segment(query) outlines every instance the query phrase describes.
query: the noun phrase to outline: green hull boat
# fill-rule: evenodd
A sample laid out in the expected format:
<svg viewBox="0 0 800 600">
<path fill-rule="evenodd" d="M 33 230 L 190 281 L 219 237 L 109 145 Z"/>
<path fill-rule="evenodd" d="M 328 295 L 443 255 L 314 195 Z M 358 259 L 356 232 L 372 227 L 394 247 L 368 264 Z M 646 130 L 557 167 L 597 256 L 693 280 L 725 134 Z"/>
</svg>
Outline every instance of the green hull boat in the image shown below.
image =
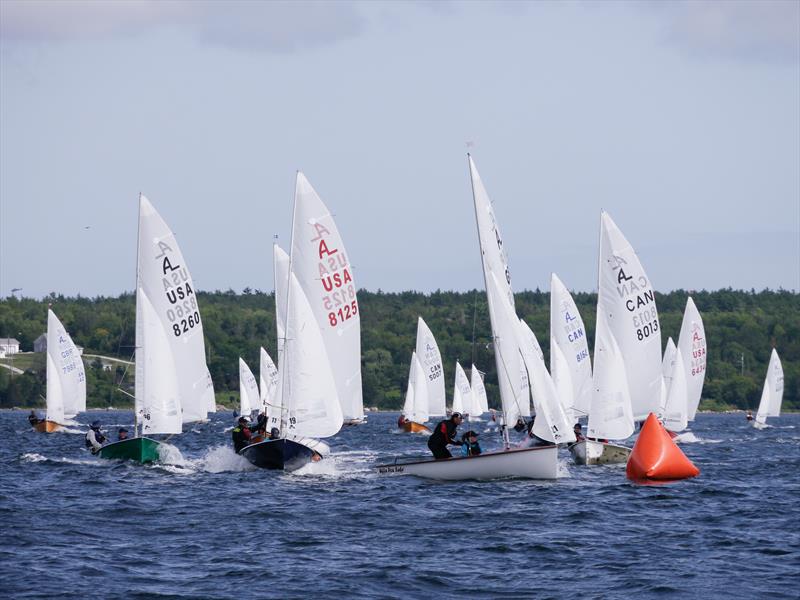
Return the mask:
<svg viewBox="0 0 800 600">
<path fill-rule="evenodd" d="M 137 437 L 111 443 L 102 447 L 98 453 L 101 458 L 112 459 L 134 460 L 143 464 L 153 462 L 159 461 L 160 457 L 159 450 L 160 442 L 154 440 L 146 437 Z"/>
</svg>

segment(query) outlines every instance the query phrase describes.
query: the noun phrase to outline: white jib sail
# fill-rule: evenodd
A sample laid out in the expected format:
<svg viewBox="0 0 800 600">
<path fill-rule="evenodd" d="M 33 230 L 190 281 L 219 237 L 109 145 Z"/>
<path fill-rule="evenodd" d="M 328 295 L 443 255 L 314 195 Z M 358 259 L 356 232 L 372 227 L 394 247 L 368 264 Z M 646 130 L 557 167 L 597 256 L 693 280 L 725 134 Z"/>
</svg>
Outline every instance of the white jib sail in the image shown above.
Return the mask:
<svg viewBox="0 0 800 600">
<path fill-rule="evenodd" d="M 550 373 L 563 409 L 565 414 L 570 422 L 574 423 L 577 419 L 574 407 L 574 396 L 572 380 L 567 360 L 558 344 L 553 343 L 551 336 Z"/>
<path fill-rule="evenodd" d="M 598 305 L 595 345 L 593 379 L 593 391 L 589 414 L 587 430 L 587 437 L 614 440 L 624 440 L 634 432 L 634 422 L 625 364 L 621 350 L 615 339 L 607 321 Z"/>
<path fill-rule="evenodd" d="M 415 352 L 412 352 L 411 361 L 409 371 L 408 386 L 403 411 L 403 415 L 410 421 L 421 424 L 426 422 L 429 418 L 428 409 L 428 393 L 425 372 Z"/>
<path fill-rule="evenodd" d="M 553 272 L 551 280 L 550 329 L 550 346 L 551 374 L 560 391 L 568 392 L 572 398 L 570 406 L 573 415 L 584 415 L 588 413 L 592 390 L 592 371 L 585 325 L 573 298 L 561 280 Z M 561 371 L 560 364 L 558 369 L 554 368 L 553 359 L 559 357 L 558 352 L 553 352 L 556 345 L 566 362 L 566 368 L 570 376 L 570 388 L 566 387 L 564 375 L 556 379 L 556 371 Z"/>
<path fill-rule="evenodd" d="M 180 407 L 183 423 L 204 420 L 213 404 L 213 388 L 206 363 L 203 330 L 195 288 L 185 260 L 172 232 L 148 200 L 141 194 L 139 208 L 138 283 L 154 310 L 161 324 L 175 365 Z"/>
<path fill-rule="evenodd" d="M 311 306 L 322 335 L 331 364 L 344 416 L 347 420 L 364 418 L 362 391 L 360 327 L 360 313 L 350 260 L 332 215 L 303 174 L 298 171 L 296 185 L 291 254 L 291 268 L 301 285 Z"/>
<path fill-rule="evenodd" d="M 483 378 L 481 373 L 473 363 L 471 369 L 471 377 L 470 381 L 472 393 L 473 405 L 472 412 L 468 413 L 472 416 L 479 416 L 489 411 L 487 393 L 483 382 Z"/>
<path fill-rule="evenodd" d="M 515 302 L 511 282 L 511 276 L 507 254 L 491 201 L 472 158 L 468 156 L 480 250 L 485 283 L 488 295 L 489 281 L 489 273 L 494 274 L 501 293 L 515 312 Z M 503 383 L 501 383 L 501 393 L 519 398 L 519 406 L 529 406 L 529 400 L 523 400 L 520 396 L 530 395 L 526 369 L 522 363 L 522 357 L 505 356 L 509 373 L 518 372 L 518 377 L 512 379 L 510 385 L 515 389 L 503 391 Z M 490 302 L 489 309 L 493 332 L 495 328 L 492 309 Z M 526 416 L 531 413 L 526 409 L 519 413 Z"/>
<path fill-rule="evenodd" d="M 260 366 L 259 370 L 260 394 L 260 411 L 265 411 L 270 427 L 280 427 L 281 416 L 279 407 L 276 407 L 276 399 L 278 388 L 278 369 L 269 355 L 262 346 L 260 349 Z"/>
<path fill-rule="evenodd" d="M 69 419 L 86 410 L 86 379 L 84 367 L 80 354 L 68 333 L 53 311 L 48 309 L 47 342 L 47 362 L 46 419 L 59 423 L 63 423 L 65 419 Z"/>
<path fill-rule="evenodd" d="M 274 281 L 275 292 L 276 314 L 276 325 L 278 357 L 278 365 L 280 365 L 285 337 L 285 330 L 287 303 L 287 293 L 289 278 L 290 258 L 288 254 L 276 244 L 273 244 L 273 251 Z"/>
<path fill-rule="evenodd" d="M 280 366 L 284 370 L 283 387 L 284 401 L 288 415 L 288 435 L 295 437 L 328 437 L 338 432 L 343 424 L 343 415 L 336 384 L 323 337 L 310 304 L 293 272 L 290 276 L 289 299 L 286 330 L 286 344 L 284 348 L 284 364 Z"/>
<path fill-rule="evenodd" d="M 155 434 L 173 434 L 182 432 L 181 404 L 176 363 L 173 359 L 171 344 L 160 316 L 148 298 L 143 288 L 137 288 L 136 316 L 135 393 L 135 410 L 142 435 Z"/>
<path fill-rule="evenodd" d="M 763 424 L 768 416 L 776 417 L 780 415 L 784 384 L 784 376 L 781 362 L 778 355 L 777 351 L 773 348 L 769 362 L 767 374 L 762 391 L 762 395 L 756 417 L 756 421 Z"/>
<path fill-rule="evenodd" d="M 669 337 L 665 348 L 662 363 L 662 374 L 666 387 L 667 392 L 674 374 L 675 362 L 675 357 L 677 350 L 677 348 L 671 337 Z"/>
<path fill-rule="evenodd" d="M 650 412 L 657 412 L 661 398 L 661 333 L 653 288 L 634 250 L 608 214 L 603 212 L 601 217 L 598 306 L 598 312 L 602 312 L 612 334 L 621 351 L 625 366 L 634 419 L 643 421 Z"/>
<path fill-rule="evenodd" d="M 260 409 L 260 395 L 256 379 L 249 367 L 243 359 L 239 357 L 239 377 L 240 399 L 240 414 L 243 416 L 249 416 L 251 412 Z"/>
<path fill-rule="evenodd" d="M 572 418 L 564 411 L 558 392 L 552 379 L 546 368 L 544 358 L 536 350 L 538 343 L 534 333 L 524 320 L 518 319 L 518 341 L 524 363 L 528 369 L 532 394 L 534 401 L 536 415 L 534 423 L 533 433 L 542 439 L 556 443 L 567 443 L 575 441 Z"/>
<path fill-rule="evenodd" d="M 689 421 L 693 421 L 700 403 L 705 376 L 707 356 L 707 343 L 702 318 L 691 297 L 688 297 L 685 309 L 678 342 L 678 346 L 681 351 L 686 373 L 687 387 L 687 412 Z"/>
<path fill-rule="evenodd" d="M 446 397 L 443 365 L 441 355 L 435 339 L 431 331 L 423 319 L 419 317 L 418 322 L 415 353 L 424 370 L 427 389 L 428 403 L 428 412 L 431 417 L 446 415 Z"/>
<path fill-rule="evenodd" d="M 456 365 L 454 385 L 454 392 L 452 410 L 454 412 L 473 414 L 469 411 L 473 407 L 472 392 L 469 380 L 459 362 L 457 360 Z"/>
<path fill-rule="evenodd" d="M 674 432 L 679 432 L 684 430 L 688 426 L 687 409 L 687 394 L 688 390 L 685 367 L 680 348 L 676 348 L 674 354 L 672 376 L 668 389 L 663 409 L 658 417 L 662 420 L 664 427 Z"/>
</svg>

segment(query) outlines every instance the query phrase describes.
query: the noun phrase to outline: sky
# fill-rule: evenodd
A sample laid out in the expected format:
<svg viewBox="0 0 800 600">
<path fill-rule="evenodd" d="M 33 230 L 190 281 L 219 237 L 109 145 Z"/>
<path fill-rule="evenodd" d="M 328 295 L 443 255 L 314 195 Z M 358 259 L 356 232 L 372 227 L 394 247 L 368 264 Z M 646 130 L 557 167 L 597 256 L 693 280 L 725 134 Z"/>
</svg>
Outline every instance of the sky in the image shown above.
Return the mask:
<svg viewBox="0 0 800 600">
<path fill-rule="evenodd" d="M 660 2 L 286 2 L 1 0 L 0 5 L 0 297 L 48 295 L 114 296 L 134 288 L 138 195 L 144 192 L 174 231 L 199 290 L 272 290 L 272 238 L 289 247 L 295 172 L 302 170 L 335 216 L 352 262 L 357 286 L 372 290 L 467 290 L 484 287 L 467 160 L 470 151 L 493 202 L 508 254 L 515 290 L 547 289 L 553 271 L 574 291 L 596 291 L 598 227 L 601 208 L 608 211 L 637 252 L 656 290 L 800 288 L 800 3 L 792 0 Z"/>
</svg>

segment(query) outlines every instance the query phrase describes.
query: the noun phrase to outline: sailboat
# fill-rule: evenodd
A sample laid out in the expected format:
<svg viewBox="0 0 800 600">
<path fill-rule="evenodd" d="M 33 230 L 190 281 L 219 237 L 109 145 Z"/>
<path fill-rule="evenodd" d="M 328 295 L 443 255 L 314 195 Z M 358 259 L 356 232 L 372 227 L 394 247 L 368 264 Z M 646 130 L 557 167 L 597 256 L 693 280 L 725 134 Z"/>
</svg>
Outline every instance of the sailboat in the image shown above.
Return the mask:
<svg viewBox="0 0 800 600">
<path fill-rule="evenodd" d="M 426 373 L 414 350 L 412 354 L 406 395 L 402 413 L 403 417 L 403 430 L 410 433 L 430 433 L 430 429 L 423 424 L 429 420 L 429 412 L 428 387 L 426 381 Z"/>
<path fill-rule="evenodd" d="M 46 364 L 47 387 L 46 392 L 46 415 L 44 420 L 38 422 L 34 427 L 36 431 L 49 433 L 62 430 L 65 421 L 86 410 L 86 381 L 84 365 L 75 345 L 62 324 L 52 310 L 48 309 Z"/>
<path fill-rule="evenodd" d="M 597 440 L 623 440 L 632 434 L 635 421 L 642 421 L 652 412 L 657 412 L 661 403 L 663 378 L 662 374 L 661 333 L 653 288 L 633 248 L 607 213 L 601 212 L 598 272 L 597 331 L 595 338 L 595 362 L 593 378 L 593 390 L 589 414 L 588 437 L 597 439 L 578 442 L 569 449 L 579 464 L 626 462 L 630 449 L 614 444 L 607 448 L 608 443 Z"/>
<path fill-rule="evenodd" d="M 468 157 L 484 278 L 486 288 L 503 417 L 502 429 L 504 446 L 501 450 L 488 452 L 475 456 L 379 465 L 377 470 L 382 473 L 412 474 L 423 477 L 449 480 L 472 479 L 490 479 L 502 477 L 518 477 L 542 479 L 555 479 L 558 475 L 558 449 L 553 436 L 558 436 L 559 441 L 569 441 L 572 431 L 562 432 L 553 429 L 548 410 L 542 410 L 536 420 L 543 438 L 552 445 L 521 448 L 511 448 L 506 425 L 530 414 L 531 383 L 527 381 L 536 368 L 535 361 L 530 355 L 536 352 L 529 340 L 523 340 L 522 326 L 515 313 L 510 271 L 502 239 L 489 198 L 472 159 Z M 524 362 L 524 355 L 528 355 L 529 365 Z"/>
<path fill-rule="evenodd" d="M 257 467 L 293 471 L 311 462 L 319 460 L 329 451 L 326 444 L 317 439 L 337 434 L 344 422 L 344 406 L 356 420 L 359 412 L 363 415 L 361 395 L 359 311 L 349 262 L 331 215 L 304 175 L 297 172 L 293 220 L 292 250 L 288 261 L 280 261 L 282 256 L 275 246 L 278 335 L 284 337 L 279 343 L 278 386 L 272 414 L 280 414 L 280 437 L 259 442 L 242 448 L 239 453 Z M 312 253 L 308 242 L 316 249 Z M 286 282 L 280 279 L 285 272 Z"/>
<path fill-rule="evenodd" d="M 686 376 L 687 394 L 686 402 L 687 406 L 687 421 L 694 421 L 700 403 L 706 371 L 707 353 L 707 343 L 702 318 L 692 298 L 688 296 L 680 331 L 678 346 L 681 352 Z"/>
<path fill-rule="evenodd" d="M 160 442 L 146 436 L 154 434 L 181 434 L 183 423 L 202 421 L 215 408 L 213 386 L 205 360 L 205 348 L 202 323 L 194 285 L 186 263 L 173 233 L 146 197 L 140 194 L 137 261 L 134 437 L 107 444 L 97 453 L 105 459 L 131 459 L 144 463 L 160 460 Z"/>
<path fill-rule="evenodd" d="M 240 416 L 249 417 L 253 411 L 259 411 L 261 406 L 260 393 L 256 379 L 251 370 L 244 360 L 240 356 L 239 361 L 239 377 L 240 399 Z"/>
<path fill-rule="evenodd" d="M 274 427 L 280 428 L 280 415 L 279 411 L 273 415 L 276 420 L 271 420 L 271 408 L 275 403 L 278 391 L 278 370 L 272 359 L 262 346 L 260 349 L 260 368 L 259 373 L 260 387 L 260 404 L 259 411 L 266 411 L 268 427 L 270 429 Z"/>
<path fill-rule="evenodd" d="M 454 382 L 452 408 L 452 412 L 456 412 L 469 415 L 473 407 L 472 392 L 469 380 L 460 363 L 456 360 L 456 365 Z"/>
<path fill-rule="evenodd" d="M 766 423 L 767 417 L 776 417 L 780 416 L 784 385 L 784 377 L 782 365 L 777 352 L 773 347 L 759 405 L 756 417 L 752 424 L 757 429 L 762 429 L 768 427 Z"/>
<path fill-rule="evenodd" d="M 472 393 L 472 407 L 469 413 L 471 420 L 474 420 L 486 413 L 489 412 L 488 399 L 483 380 L 482 374 L 474 364 L 471 365 L 470 386 Z"/>
</svg>

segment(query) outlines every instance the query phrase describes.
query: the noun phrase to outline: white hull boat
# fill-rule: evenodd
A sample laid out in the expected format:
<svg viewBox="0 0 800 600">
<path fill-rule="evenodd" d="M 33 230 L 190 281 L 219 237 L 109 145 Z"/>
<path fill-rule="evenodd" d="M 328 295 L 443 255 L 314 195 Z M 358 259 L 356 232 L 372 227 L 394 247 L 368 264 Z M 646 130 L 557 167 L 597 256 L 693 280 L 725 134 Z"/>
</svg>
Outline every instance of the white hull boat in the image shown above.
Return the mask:
<svg viewBox="0 0 800 600">
<path fill-rule="evenodd" d="M 590 440 L 582 440 L 568 446 L 568 449 L 572 455 L 577 465 L 586 465 L 623 464 L 627 463 L 631 448 L 615 444 Z"/>
<path fill-rule="evenodd" d="M 486 480 L 502 478 L 556 479 L 558 475 L 558 447 L 554 445 L 519 449 L 501 450 L 468 457 L 456 457 L 438 460 L 433 459 L 411 462 L 401 462 L 379 465 L 376 468 L 380 474 L 409 475 L 432 479 L 455 481 L 462 480 Z"/>
</svg>

